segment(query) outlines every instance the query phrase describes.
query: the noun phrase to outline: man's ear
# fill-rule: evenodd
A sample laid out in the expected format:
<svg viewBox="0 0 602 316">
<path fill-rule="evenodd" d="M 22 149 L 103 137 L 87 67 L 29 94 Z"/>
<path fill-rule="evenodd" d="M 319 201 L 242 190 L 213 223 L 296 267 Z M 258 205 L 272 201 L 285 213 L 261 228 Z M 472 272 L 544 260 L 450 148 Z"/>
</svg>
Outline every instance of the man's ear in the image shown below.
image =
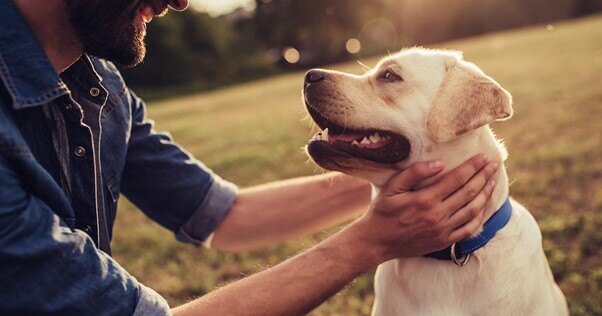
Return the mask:
<svg viewBox="0 0 602 316">
<path fill-rule="evenodd" d="M 511 95 L 491 78 L 482 73 L 476 66 L 463 61 L 458 61 L 448 67 L 447 72 L 435 96 L 427 117 L 427 130 L 431 138 L 437 142 L 447 142 L 458 136 L 495 121 L 511 118 L 513 112 Z"/>
</svg>

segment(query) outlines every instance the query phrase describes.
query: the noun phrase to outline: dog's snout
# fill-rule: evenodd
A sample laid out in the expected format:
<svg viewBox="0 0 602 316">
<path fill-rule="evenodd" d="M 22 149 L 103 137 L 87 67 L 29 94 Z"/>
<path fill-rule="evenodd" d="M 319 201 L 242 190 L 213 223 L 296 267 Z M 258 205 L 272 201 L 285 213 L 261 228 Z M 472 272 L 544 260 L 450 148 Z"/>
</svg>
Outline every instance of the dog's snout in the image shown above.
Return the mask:
<svg viewBox="0 0 602 316">
<path fill-rule="evenodd" d="M 325 75 L 322 71 L 318 70 L 312 70 L 308 71 L 305 77 L 305 82 L 306 86 L 307 84 L 316 83 L 321 81 L 325 79 Z"/>
</svg>

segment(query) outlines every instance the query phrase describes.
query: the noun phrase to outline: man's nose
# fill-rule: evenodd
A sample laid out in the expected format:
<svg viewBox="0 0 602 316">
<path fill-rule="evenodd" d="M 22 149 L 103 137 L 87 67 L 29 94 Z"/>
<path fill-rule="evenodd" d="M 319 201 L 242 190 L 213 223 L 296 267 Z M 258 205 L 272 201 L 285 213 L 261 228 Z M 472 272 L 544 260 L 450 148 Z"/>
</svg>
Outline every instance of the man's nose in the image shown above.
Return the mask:
<svg viewBox="0 0 602 316">
<path fill-rule="evenodd" d="M 189 4 L 189 0 L 169 0 L 169 7 L 176 11 L 183 11 L 187 8 Z"/>
<path fill-rule="evenodd" d="M 322 71 L 315 69 L 314 69 L 307 72 L 305 78 L 305 86 L 323 81 L 325 78 L 325 73 Z"/>
</svg>

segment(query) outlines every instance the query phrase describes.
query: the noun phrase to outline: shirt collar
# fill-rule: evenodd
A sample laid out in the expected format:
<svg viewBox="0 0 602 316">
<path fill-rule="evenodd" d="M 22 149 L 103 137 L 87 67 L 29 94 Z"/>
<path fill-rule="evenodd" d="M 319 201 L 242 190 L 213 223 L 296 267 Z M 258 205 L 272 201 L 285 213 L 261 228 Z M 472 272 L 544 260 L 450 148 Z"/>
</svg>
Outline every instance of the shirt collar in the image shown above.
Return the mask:
<svg viewBox="0 0 602 316">
<path fill-rule="evenodd" d="M 20 109 L 40 105 L 50 101 L 69 92 L 67 87 L 56 72 L 31 30 L 14 5 L 11 0 L 0 0 L 0 78 L 12 98 L 14 109 Z"/>
</svg>

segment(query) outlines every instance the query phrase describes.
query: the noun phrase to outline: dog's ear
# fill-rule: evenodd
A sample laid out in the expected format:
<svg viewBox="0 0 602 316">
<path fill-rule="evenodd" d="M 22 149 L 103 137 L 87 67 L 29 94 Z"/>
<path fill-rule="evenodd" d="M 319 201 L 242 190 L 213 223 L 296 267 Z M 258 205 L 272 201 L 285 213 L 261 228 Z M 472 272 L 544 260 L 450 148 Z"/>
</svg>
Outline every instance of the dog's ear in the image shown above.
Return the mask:
<svg viewBox="0 0 602 316">
<path fill-rule="evenodd" d="M 496 82 L 485 74 L 472 64 L 457 59 L 446 64 L 446 73 L 427 115 L 427 130 L 431 138 L 437 142 L 448 142 L 458 136 L 495 121 L 511 118 L 513 112 L 511 95 Z"/>
</svg>

